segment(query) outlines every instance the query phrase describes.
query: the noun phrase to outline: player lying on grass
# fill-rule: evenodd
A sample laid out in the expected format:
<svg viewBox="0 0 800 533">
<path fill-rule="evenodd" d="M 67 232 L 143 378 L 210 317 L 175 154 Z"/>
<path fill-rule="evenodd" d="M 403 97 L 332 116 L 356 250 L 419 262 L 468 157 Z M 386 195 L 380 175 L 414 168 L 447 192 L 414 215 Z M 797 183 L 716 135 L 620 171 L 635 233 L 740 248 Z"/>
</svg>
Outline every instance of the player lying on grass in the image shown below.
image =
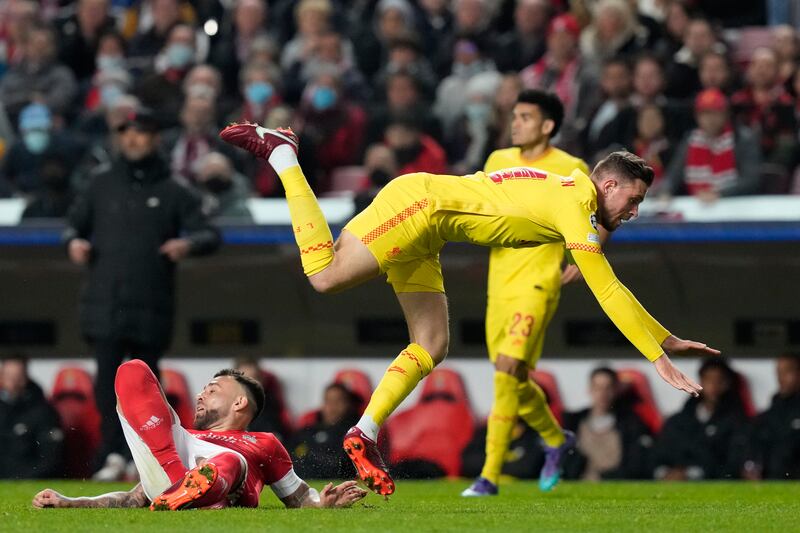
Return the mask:
<svg viewBox="0 0 800 533">
<path fill-rule="evenodd" d="M 347 223 L 335 245 L 323 213 L 297 161 L 298 139 L 291 130 L 272 130 L 248 123 L 231 125 L 219 133 L 222 139 L 270 162 L 283 183 L 303 267 L 314 289 L 325 294 L 345 290 L 385 273 L 397 296 L 409 329 L 411 342 L 391 364 L 374 392 L 362 418 L 345 436 L 344 446 L 360 477 L 373 490 L 385 496 L 394 492 L 394 485 L 376 444 L 379 427 L 413 389 L 447 354 L 449 339 L 448 311 L 438 253 L 447 241 L 463 241 L 486 246 L 527 247 L 556 242 L 564 243 L 604 311 L 640 352 L 653 362 L 660 376 L 672 386 L 695 396 L 701 387 L 673 365 L 667 354 L 703 355 L 720 353 L 704 344 L 677 338 L 657 322 L 617 279 L 601 251 L 598 223 L 610 232 L 638 214 L 638 209 L 653 179 L 653 170 L 640 158 L 625 152 L 615 152 L 599 163 L 589 177 L 577 170 L 567 177 L 526 167 L 507 169 L 488 174 L 481 172 L 463 177 L 417 173 L 398 177 L 387 185 L 367 208 Z"/>
<path fill-rule="evenodd" d="M 320 492 L 310 487 L 294 473 L 290 456 L 273 434 L 245 431 L 248 425 L 264 406 L 264 391 L 259 383 L 232 369 L 219 371 L 198 396 L 193 430 L 184 429 L 167 401 L 155 376 L 146 364 L 137 359 L 120 365 L 116 377 L 117 409 L 126 439 L 142 482 L 127 492 L 115 492 L 93 497 L 68 498 L 48 488 L 42 491 L 33 498 L 34 507 L 77 507 L 100 508 L 150 506 L 150 510 L 176 510 L 190 508 L 217 509 L 231 506 L 258 507 L 261 489 L 267 484 L 287 507 L 346 507 L 363 498 L 367 493 L 352 480 L 336 486 L 329 484 Z"/>
</svg>

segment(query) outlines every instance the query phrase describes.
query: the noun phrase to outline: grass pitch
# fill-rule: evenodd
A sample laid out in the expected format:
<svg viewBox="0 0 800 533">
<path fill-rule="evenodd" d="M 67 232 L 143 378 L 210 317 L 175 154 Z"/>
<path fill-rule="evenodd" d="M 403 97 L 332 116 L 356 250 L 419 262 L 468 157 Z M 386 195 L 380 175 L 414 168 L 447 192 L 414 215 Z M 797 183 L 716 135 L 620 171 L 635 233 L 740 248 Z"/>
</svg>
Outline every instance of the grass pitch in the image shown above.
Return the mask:
<svg viewBox="0 0 800 533">
<path fill-rule="evenodd" d="M 154 513 L 144 509 L 32 509 L 29 501 L 38 490 L 49 487 L 70 496 L 89 495 L 128 489 L 128 485 L 58 480 L 47 482 L 0 482 L 0 531 L 82 532 L 87 531 L 178 531 L 185 533 L 208 531 L 289 531 L 293 532 L 320 531 L 370 532 L 397 531 L 412 533 L 448 531 L 469 532 L 500 531 L 695 531 L 800 532 L 800 483 L 579 483 L 562 483 L 551 494 L 541 494 L 534 483 L 518 482 L 501 486 L 501 496 L 487 499 L 466 499 L 459 497 L 459 492 L 468 485 L 468 481 L 399 481 L 396 494 L 388 502 L 373 494 L 351 509 L 335 510 L 323 509 L 286 510 L 268 489 L 264 492 L 261 508 Z M 322 483 L 311 483 L 319 489 Z"/>
</svg>

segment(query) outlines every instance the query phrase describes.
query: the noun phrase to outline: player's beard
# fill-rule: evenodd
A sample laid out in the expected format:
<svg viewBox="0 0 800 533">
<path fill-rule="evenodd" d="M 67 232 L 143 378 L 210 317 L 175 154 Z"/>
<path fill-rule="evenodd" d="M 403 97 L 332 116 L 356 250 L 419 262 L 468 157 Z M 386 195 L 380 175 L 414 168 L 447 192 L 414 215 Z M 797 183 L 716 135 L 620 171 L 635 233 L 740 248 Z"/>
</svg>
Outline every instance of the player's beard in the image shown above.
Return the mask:
<svg viewBox="0 0 800 533">
<path fill-rule="evenodd" d="M 199 413 L 195 413 L 194 424 L 194 429 L 201 430 L 207 429 L 211 426 L 221 418 L 218 410 L 212 410 L 206 409 Z"/>
</svg>

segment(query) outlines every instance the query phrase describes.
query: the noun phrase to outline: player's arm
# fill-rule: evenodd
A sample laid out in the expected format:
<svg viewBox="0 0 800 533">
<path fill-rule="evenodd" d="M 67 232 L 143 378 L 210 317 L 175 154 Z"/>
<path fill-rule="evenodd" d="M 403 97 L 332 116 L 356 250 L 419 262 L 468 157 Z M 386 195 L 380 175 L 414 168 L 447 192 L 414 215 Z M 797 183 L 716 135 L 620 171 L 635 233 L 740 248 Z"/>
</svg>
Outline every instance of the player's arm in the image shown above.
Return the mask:
<svg viewBox="0 0 800 533">
<path fill-rule="evenodd" d="M 675 367 L 661 346 L 669 337 L 669 332 L 657 323 L 634 298 L 629 297 L 630 292 L 619 282 L 604 256 L 600 252 L 572 249 L 572 255 L 585 280 L 606 314 L 631 343 L 649 360 L 653 362 L 660 376 L 673 387 L 695 396 L 699 394 L 701 387 Z M 649 329 L 654 329 L 659 336 L 658 340 Z M 644 315 L 653 321 L 648 325 Z M 718 352 L 706 347 L 709 353 Z M 660 338 L 664 333 L 668 336 Z"/>
<path fill-rule="evenodd" d="M 134 488 L 129 491 L 112 492 L 92 497 L 67 497 L 51 489 L 44 489 L 33 497 L 32 505 L 37 508 L 137 508 L 146 507 L 149 503 L 141 484 L 137 484 Z"/>
<path fill-rule="evenodd" d="M 561 282 L 562 286 L 571 283 L 584 279 L 576 264 L 567 263 L 563 271 L 562 270 Z M 601 248 L 604 248 L 606 243 L 609 241 L 611 234 L 601 226 L 598 229 Z"/>
<path fill-rule="evenodd" d="M 329 482 L 320 492 L 313 488 L 303 481 L 294 493 L 281 499 L 287 508 L 304 508 L 308 507 L 325 508 L 339 508 L 348 507 L 365 497 L 367 492 L 359 487 L 355 481 L 351 480 L 335 486 Z"/>
</svg>

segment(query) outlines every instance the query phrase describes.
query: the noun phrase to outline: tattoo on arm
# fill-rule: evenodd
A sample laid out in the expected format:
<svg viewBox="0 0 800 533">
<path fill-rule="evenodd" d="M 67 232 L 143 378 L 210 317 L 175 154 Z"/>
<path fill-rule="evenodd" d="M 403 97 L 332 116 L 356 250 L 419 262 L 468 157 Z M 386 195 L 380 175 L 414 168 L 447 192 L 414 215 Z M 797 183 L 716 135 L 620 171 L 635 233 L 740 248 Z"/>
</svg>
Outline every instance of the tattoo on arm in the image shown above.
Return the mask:
<svg viewBox="0 0 800 533">
<path fill-rule="evenodd" d="M 69 498 L 72 502 L 74 507 L 91 508 L 136 508 L 145 507 L 149 502 L 144 492 L 141 484 L 137 484 L 134 488 L 129 491 L 125 491 L 113 492 L 93 497 L 87 497 Z"/>
<path fill-rule="evenodd" d="M 309 487 L 304 481 L 295 492 L 281 499 L 281 500 L 287 508 L 315 507 L 314 502 L 308 501 L 309 491 Z"/>
</svg>

